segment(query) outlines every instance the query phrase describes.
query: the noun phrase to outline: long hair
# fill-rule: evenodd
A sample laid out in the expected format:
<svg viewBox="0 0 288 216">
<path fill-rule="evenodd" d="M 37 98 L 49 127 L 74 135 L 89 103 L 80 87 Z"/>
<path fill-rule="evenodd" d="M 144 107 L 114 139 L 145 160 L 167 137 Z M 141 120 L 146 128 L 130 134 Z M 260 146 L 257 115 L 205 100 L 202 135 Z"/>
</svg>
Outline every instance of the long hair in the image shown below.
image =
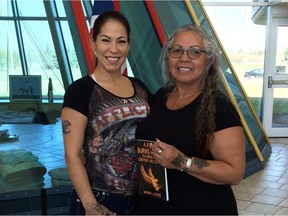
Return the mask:
<svg viewBox="0 0 288 216">
<path fill-rule="evenodd" d="M 199 154 L 205 155 L 208 149 L 208 145 L 213 138 L 213 134 L 215 130 L 216 98 L 220 91 L 221 76 L 220 59 L 220 52 L 213 40 L 205 30 L 200 26 L 189 25 L 185 25 L 177 29 L 169 38 L 165 43 L 162 49 L 160 58 L 161 64 L 161 70 L 163 78 L 165 83 L 167 94 L 169 94 L 174 88 L 176 84 L 175 79 L 171 75 L 169 68 L 169 54 L 168 50 L 172 44 L 176 35 L 184 31 L 192 31 L 197 33 L 203 40 L 204 47 L 207 52 L 208 62 L 205 69 L 204 74 L 200 81 L 200 85 L 201 95 L 200 94 L 201 101 L 195 116 L 195 130 L 196 147 Z"/>
</svg>

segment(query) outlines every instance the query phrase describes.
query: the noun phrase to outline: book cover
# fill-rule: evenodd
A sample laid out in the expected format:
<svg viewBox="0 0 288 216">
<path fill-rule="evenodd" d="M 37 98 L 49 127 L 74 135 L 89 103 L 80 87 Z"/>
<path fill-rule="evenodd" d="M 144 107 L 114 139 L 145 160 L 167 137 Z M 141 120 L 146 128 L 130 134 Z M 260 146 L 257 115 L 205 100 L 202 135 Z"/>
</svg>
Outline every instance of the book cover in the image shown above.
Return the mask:
<svg viewBox="0 0 288 216">
<path fill-rule="evenodd" d="M 150 140 L 146 140 L 136 139 L 137 146 L 138 164 L 139 167 L 138 172 L 139 195 L 148 197 L 155 198 L 167 201 L 169 200 L 168 185 L 167 176 L 167 172 L 166 168 L 162 167 L 154 158 L 152 154 L 152 146 L 155 141 Z"/>
</svg>

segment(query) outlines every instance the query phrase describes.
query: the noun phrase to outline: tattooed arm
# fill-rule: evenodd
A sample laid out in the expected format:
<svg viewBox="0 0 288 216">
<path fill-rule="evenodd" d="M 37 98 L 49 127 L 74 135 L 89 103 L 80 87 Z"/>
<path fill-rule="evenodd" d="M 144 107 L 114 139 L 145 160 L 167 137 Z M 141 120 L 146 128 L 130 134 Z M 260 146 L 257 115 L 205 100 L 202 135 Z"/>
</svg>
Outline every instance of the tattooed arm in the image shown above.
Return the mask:
<svg viewBox="0 0 288 216">
<path fill-rule="evenodd" d="M 85 130 L 87 122 L 87 118 L 80 113 L 70 108 L 66 107 L 62 110 L 61 116 L 62 122 L 62 129 L 64 141 L 65 160 L 70 178 L 74 187 L 76 191 L 79 196 L 87 215 L 108 215 L 113 213 L 103 206 L 97 203 L 96 199 L 92 191 L 88 178 L 87 173 L 83 164 L 82 155 L 82 149 L 84 138 Z"/>
<path fill-rule="evenodd" d="M 209 146 L 209 150 L 215 160 L 209 160 L 193 157 L 190 159 L 183 153 L 174 147 L 158 140 L 153 147 L 154 157 L 162 166 L 173 169 L 184 170 L 189 159 L 187 173 L 205 182 L 216 184 L 239 184 L 243 177 L 245 169 L 245 142 L 242 127 L 232 127 L 214 133 L 214 138 Z M 161 152 L 159 153 L 160 148 Z"/>
</svg>

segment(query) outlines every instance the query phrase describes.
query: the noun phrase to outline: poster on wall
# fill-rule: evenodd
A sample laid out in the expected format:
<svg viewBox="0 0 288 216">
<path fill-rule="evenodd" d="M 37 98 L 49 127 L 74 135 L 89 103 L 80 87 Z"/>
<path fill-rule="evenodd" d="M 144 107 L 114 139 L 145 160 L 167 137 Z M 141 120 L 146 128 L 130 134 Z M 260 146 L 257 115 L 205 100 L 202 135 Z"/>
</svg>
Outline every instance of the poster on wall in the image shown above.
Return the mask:
<svg viewBox="0 0 288 216">
<path fill-rule="evenodd" d="M 42 96 L 41 75 L 9 75 L 10 95 L 10 100 L 11 102 L 20 101 L 37 101 L 41 102 L 42 98 Z"/>
</svg>

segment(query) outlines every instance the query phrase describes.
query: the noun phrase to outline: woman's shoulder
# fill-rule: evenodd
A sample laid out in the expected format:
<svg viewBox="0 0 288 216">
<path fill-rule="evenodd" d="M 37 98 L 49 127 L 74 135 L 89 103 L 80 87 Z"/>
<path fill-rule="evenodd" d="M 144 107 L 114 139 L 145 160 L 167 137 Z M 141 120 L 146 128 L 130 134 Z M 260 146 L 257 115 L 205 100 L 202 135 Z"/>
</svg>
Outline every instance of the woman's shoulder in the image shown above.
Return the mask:
<svg viewBox="0 0 288 216">
<path fill-rule="evenodd" d="M 135 83 L 140 85 L 142 86 L 145 86 L 146 88 L 146 86 L 143 81 L 137 78 L 128 76 L 127 77 L 134 85 Z"/>
<path fill-rule="evenodd" d="M 158 89 L 153 95 L 151 99 L 151 105 L 155 103 L 157 104 L 160 103 L 165 103 L 166 99 L 168 95 L 166 89 L 162 87 Z"/>
<path fill-rule="evenodd" d="M 171 91 L 170 91 L 164 87 L 160 87 L 155 93 L 155 96 L 158 97 L 167 97 L 168 95 L 168 93 L 169 95 Z"/>
<path fill-rule="evenodd" d="M 219 105 L 224 104 L 231 104 L 231 101 L 229 97 L 225 93 L 221 91 L 217 91 L 215 94 L 216 100 L 216 102 L 218 105 L 221 104 Z"/>
<path fill-rule="evenodd" d="M 93 82 L 94 82 L 92 78 L 91 79 L 90 75 L 86 75 L 86 76 L 80 78 L 71 83 L 68 88 L 66 92 L 75 91 L 83 91 L 81 90 L 85 91 L 85 89 L 90 89 L 91 86 L 93 86 Z"/>
<path fill-rule="evenodd" d="M 223 128 L 234 126 L 241 126 L 241 120 L 237 110 L 235 106 L 232 102 L 231 100 L 225 93 L 221 92 L 218 95 L 217 93 L 216 108 L 217 112 L 216 117 L 217 120 L 218 118 L 218 131 L 219 129 L 220 128 L 224 129 Z"/>
<path fill-rule="evenodd" d="M 83 97 L 83 95 L 85 95 L 89 92 L 91 92 L 91 90 L 93 87 L 93 82 L 94 82 L 92 78 L 88 75 L 86 76 L 85 76 L 76 80 L 70 84 L 65 93 L 66 96 L 76 96 Z"/>
<path fill-rule="evenodd" d="M 87 75 L 85 76 L 80 78 L 71 83 L 70 86 L 73 86 L 86 85 L 89 83 L 93 83 L 92 81 L 94 80 L 89 76 L 91 75 Z"/>
</svg>

